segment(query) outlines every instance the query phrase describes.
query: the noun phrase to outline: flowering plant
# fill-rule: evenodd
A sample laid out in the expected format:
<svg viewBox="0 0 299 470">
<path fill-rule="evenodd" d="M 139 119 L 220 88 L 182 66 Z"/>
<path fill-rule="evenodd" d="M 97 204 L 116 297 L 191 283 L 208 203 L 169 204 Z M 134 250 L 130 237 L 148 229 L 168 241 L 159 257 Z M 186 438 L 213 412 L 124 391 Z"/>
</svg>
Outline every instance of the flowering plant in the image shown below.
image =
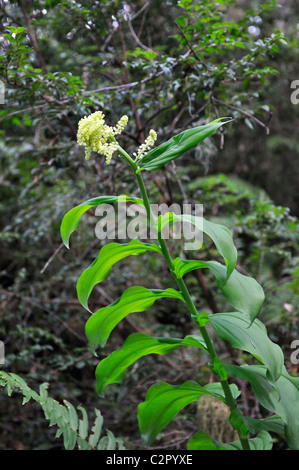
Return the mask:
<svg viewBox="0 0 299 470">
<path fill-rule="evenodd" d="M 174 288 L 162 290 L 138 286 L 127 288 L 118 300 L 92 313 L 86 324 L 86 335 L 92 351 L 104 346 L 112 331 L 122 319 L 131 313 L 144 311 L 160 298 L 174 298 L 184 303 L 198 330 L 198 335 L 191 335 L 184 338 L 154 337 L 139 333 L 131 334 L 121 348 L 100 362 L 96 369 L 96 390 L 102 396 L 107 387 L 120 381 L 128 368 L 141 357 L 150 354 L 167 354 L 179 347 L 193 347 L 204 351 L 209 358 L 209 366 L 218 381 L 204 385 L 194 381 L 187 381 L 177 387 L 162 381 L 150 387 L 143 402 L 139 405 L 137 413 L 140 431 L 145 445 L 151 445 L 157 436 L 182 409 L 204 395 L 211 396 L 225 403 L 230 410 L 229 421 L 239 436 L 239 440 L 229 443 L 219 442 L 199 429 L 188 442 L 188 449 L 268 450 L 272 448 L 272 432 L 285 438 L 290 449 L 299 449 L 299 379 L 290 376 L 286 370 L 281 348 L 270 339 L 264 325 L 257 318 L 264 301 L 263 290 L 256 280 L 242 274 L 236 269 L 237 253 L 231 231 L 224 226 L 194 215 L 184 216 L 169 214 L 167 219 L 162 217 L 156 227 L 158 234 L 158 243 L 146 243 L 136 240 L 123 244 L 111 243 L 102 247 L 97 258 L 81 275 L 77 283 L 78 298 L 83 306 L 89 311 L 88 300 L 94 286 L 105 279 L 115 263 L 131 255 L 137 255 L 150 251 L 164 258 L 174 281 Z M 124 115 L 115 127 L 106 126 L 102 112 L 97 112 L 79 121 L 78 143 L 86 147 L 86 155 L 88 159 L 93 151 L 103 154 L 109 164 L 113 153 L 117 152 L 134 172 L 142 198 L 127 196 L 99 196 L 84 202 L 70 210 L 64 217 L 61 226 L 61 237 L 68 248 L 71 233 L 76 229 L 82 215 L 90 208 L 107 202 L 112 203 L 122 200 L 132 201 L 142 205 L 146 212 L 148 224 L 155 223 L 147 191 L 142 176 L 142 172 L 156 170 L 198 144 L 230 120 L 220 119 L 199 127 L 186 130 L 153 149 L 157 136 L 152 129 L 148 138 L 132 157 L 120 146 L 114 137 L 121 133 L 128 121 Z M 178 257 L 173 260 L 162 232 L 162 227 L 176 220 L 186 221 L 200 228 L 214 243 L 222 262 L 211 260 L 192 260 Z M 234 310 L 212 314 L 198 311 L 183 278 L 188 273 L 196 269 L 208 269 L 216 279 L 217 285 Z M 250 383 L 258 402 L 270 412 L 271 416 L 258 420 L 243 415 L 240 391 L 231 378 L 243 379 Z M 236 365 L 225 363 L 218 358 L 209 329 L 219 337 L 236 348 L 250 353 L 256 363 L 252 365 Z"/>
</svg>

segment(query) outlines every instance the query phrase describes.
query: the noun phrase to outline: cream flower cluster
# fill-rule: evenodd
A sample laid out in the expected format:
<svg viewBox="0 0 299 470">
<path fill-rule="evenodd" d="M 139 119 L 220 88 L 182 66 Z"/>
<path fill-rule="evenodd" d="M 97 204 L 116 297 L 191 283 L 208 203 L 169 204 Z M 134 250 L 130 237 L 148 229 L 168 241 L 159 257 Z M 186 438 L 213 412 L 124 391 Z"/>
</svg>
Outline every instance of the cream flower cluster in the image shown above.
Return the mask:
<svg viewBox="0 0 299 470">
<path fill-rule="evenodd" d="M 138 149 L 137 153 L 134 152 L 133 154 L 135 157 L 135 162 L 141 158 L 151 147 L 153 147 L 157 139 L 157 135 L 155 131 L 152 128 L 149 133 L 149 135 L 145 141 Z"/>
<path fill-rule="evenodd" d="M 113 154 L 118 149 L 118 144 L 114 137 L 122 132 L 127 124 L 128 120 L 128 116 L 122 116 L 115 127 L 111 127 L 105 124 L 105 115 L 100 111 L 98 111 L 86 117 L 86 116 L 79 121 L 78 127 L 77 140 L 78 144 L 86 147 L 85 152 L 85 158 L 89 159 L 91 155 L 91 151 L 94 151 L 106 157 L 106 163 L 109 164 Z M 109 140 L 113 137 L 112 141 Z"/>
</svg>

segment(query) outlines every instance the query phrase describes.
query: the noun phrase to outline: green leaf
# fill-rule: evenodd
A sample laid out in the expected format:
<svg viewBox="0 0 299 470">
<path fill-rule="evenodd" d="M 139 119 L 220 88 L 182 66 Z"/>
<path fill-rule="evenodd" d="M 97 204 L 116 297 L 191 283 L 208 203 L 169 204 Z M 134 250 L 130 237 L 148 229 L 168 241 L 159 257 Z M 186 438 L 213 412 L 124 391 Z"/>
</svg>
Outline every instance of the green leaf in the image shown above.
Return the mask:
<svg viewBox="0 0 299 470">
<path fill-rule="evenodd" d="M 195 315 L 193 314 L 191 315 L 192 317 L 196 322 L 199 327 L 200 328 L 204 326 L 205 324 L 209 322 L 209 314 L 205 312 L 201 312 Z"/>
<path fill-rule="evenodd" d="M 91 450 L 90 446 L 88 444 L 83 438 L 79 437 L 77 437 L 77 440 L 78 450 Z"/>
<path fill-rule="evenodd" d="M 220 383 L 214 384 L 209 384 L 203 387 L 192 381 L 188 381 L 179 386 L 173 386 L 163 382 L 153 385 L 147 392 L 145 401 L 138 406 L 138 418 L 141 435 L 145 445 L 150 445 L 156 437 L 182 409 L 191 403 L 198 400 L 201 395 L 211 395 L 223 399 L 223 391 Z"/>
<path fill-rule="evenodd" d="M 220 444 L 219 446 L 210 435 L 201 431 L 197 431 L 192 438 L 188 440 L 187 447 L 188 445 L 188 450 L 226 450 L 226 448 Z"/>
<path fill-rule="evenodd" d="M 218 286 L 232 306 L 239 311 L 247 314 L 252 321 L 256 318 L 264 302 L 264 293 L 262 287 L 258 284 L 256 280 L 248 276 L 242 275 L 235 268 L 227 281 L 226 280 L 227 269 L 222 264 L 216 261 L 188 260 L 184 260 L 177 258 L 174 261 L 174 272 L 179 279 L 189 272 L 196 269 L 207 268 L 212 272 L 215 277 Z"/>
<path fill-rule="evenodd" d="M 68 450 L 73 450 L 76 445 L 77 441 L 77 435 L 75 431 L 68 427 L 66 427 L 64 433 L 63 432 L 64 441 L 64 445 L 67 451 Z"/>
<path fill-rule="evenodd" d="M 276 388 L 275 390 L 267 378 L 267 368 L 264 366 L 252 366 L 244 365 L 240 367 L 226 364 L 225 366 L 229 375 L 236 378 L 240 378 L 249 381 L 256 397 L 259 402 L 263 407 L 282 418 L 284 425 L 284 430 L 285 438 L 290 448 L 294 450 L 299 450 L 299 391 L 293 379 L 285 369 L 282 374 L 276 382 Z"/>
<path fill-rule="evenodd" d="M 99 309 L 98 311 L 91 315 L 86 324 L 85 331 L 92 351 L 95 351 L 96 346 L 104 346 L 111 332 L 118 323 L 130 313 L 144 311 L 152 305 L 157 300 L 161 298 L 176 298 L 184 301 L 183 297 L 181 293 L 171 288 L 163 290 L 154 289 L 150 290 L 144 287 L 136 286 L 127 289 L 118 300 L 106 307 Z"/>
<path fill-rule="evenodd" d="M 109 450 L 115 450 L 116 448 L 116 441 L 114 436 L 112 432 L 108 430 L 107 431 L 107 444 L 106 449 Z"/>
<path fill-rule="evenodd" d="M 234 46 L 244 49 L 245 49 L 245 47 L 244 43 L 243 43 L 240 41 L 234 41 Z"/>
<path fill-rule="evenodd" d="M 138 204 L 143 205 L 143 201 L 141 199 L 127 196 L 125 195 L 121 195 L 119 196 L 101 196 L 90 199 L 84 202 L 67 212 L 63 218 L 60 229 L 61 237 L 66 247 L 69 248 L 69 241 L 70 235 L 74 232 L 78 225 L 83 214 L 92 207 L 107 203 L 124 202 L 133 202 Z"/>
<path fill-rule="evenodd" d="M 83 419 L 79 420 L 79 436 L 84 440 L 80 443 L 83 444 L 83 441 L 86 439 L 88 435 L 88 416 L 86 411 L 83 407 L 79 405 L 78 408 L 78 410 L 80 410 L 82 414 L 82 418 Z"/>
<path fill-rule="evenodd" d="M 231 121 L 231 118 L 221 118 L 203 126 L 198 127 L 186 130 L 173 137 L 166 142 L 151 150 L 139 160 L 138 164 L 141 170 L 155 170 L 159 169 L 169 162 L 175 159 L 188 150 L 194 147 L 215 132 L 220 127 Z"/>
<path fill-rule="evenodd" d="M 225 381 L 228 379 L 228 375 L 225 368 L 224 367 L 222 362 L 217 356 L 211 360 L 211 367 L 212 369 L 219 378 L 221 381 Z"/>
<path fill-rule="evenodd" d="M 266 366 L 269 372 L 269 378 L 273 383 L 281 376 L 284 360 L 283 352 L 279 346 L 271 341 L 267 334 L 267 331 L 263 323 L 256 319 L 253 323 L 246 316 L 236 312 L 220 313 L 209 316 L 211 325 L 217 336 L 229 342 L 235 348 L 249 352 Z"/>
<path fill-rule="evenodd" d="M 129 367 L 140 358 L 150 354 L 166 354 L 173 351 L 180 346 L 191 346 L 203 349 L 205 349 L 205 344 L 202 338 L 197 336 L 188 336 L 183 339 L 171 338 L 153 338 L 144 334 L 138 333 L 134 333 L 128 337 L 122 347 L 100 362 L 96 369 L 96 386 L 97 392 L 101 395 L 103 395 L 105 388 L 110 384 L 119 382 L 121 380 L 127 369 Z"/>
<path fill-rule="evenodd" d="M 243 420 L 249 430 L 252 434 L 256 434 L 259 431 L 265 430 L 271 432 L 278 434 L 285 439 L 284 423 L 281 417 L 277 415 L 273 415 L 266 418 L 258 419 L 253 418 L 245 416 L 243 416 Z"/>
<path fill-rule="evenodd" d="M 226 277 L 221 281 L 225 283 L 235 268 L 237 260 L 237 252 L 231 231 L 225 226 L 212 222 L 206 220 L 206 219 L 188 214 L 177 214 L 170 212 L 158 217 L 159 228 L 161 231 L 166 224 L 171 224 L 178 221 L 192 224 L 211 238 L 220 254 L 224 258 L 227 268 Z"/>
<path fill-rule="evenodd" d="M 261 450 L 259 451 L 266 450 L 271 450 L 273 446 L 273 441 L 271 436 L 267 431 L 263 430 L 264 431 L 261 431 L 257 437 L 249 440 L 249 443 L 251 450 Z"/>
<path fill-rule="evenodd" d="M 88 436 L 88 416 L 86 410 L 80 405 L 77 409 L 81 411 L 83 419 L 79 420 L 76 410 L 73 405 L 64 399 L 64 406 L 49 396 L 47 392 L 48 384 L 44 382 L 40 387 L 40 393 L 38 394 L 28 386 L 24 379 L 16 374 L 0 371 L 0 386 L 5 387 L 9 387 L 8 392 L 16 387 L 21 390 L 26 400 L 30 393 L 30 397 L 40 404 L 44 413 L 46 419 L 50 421 L 49 426 L 57 425 L 56 437 L 63 437 L 64 445 L 67 450 L 73 450 L 77 443 L 79 450 L 89 450 L 92 448 L 96 449 L 100 438 L 103 424 L 103 418 L 99 410 L 95 410 L 96 418 L 89 437 Z M 121 439 L 116 437 L 107 429 L 107 435 L 102 442 L 102 448 L 106 450 L 108 445 L 115 448 L 117 443 L 119 450 L 126 450 Z"/>
<path fill-rule="evenodd" d="M 68 411 L 69 415 L 69 422 L 72 429 L 72 430 L 77 431 L 79 422 L 78 419 L 77 413 L 74 407 L 71 403 L 66 400 L 64 400 L 64 403 Z"/>
<path fill-rule="evenodd" d="M 142 254 L 147 251 L 152 251 L 162 253 L 157 244 L 148 244 L 141 242 L 138 240 L 133 240 L 126 244 L 111 243 L 102 247 L 98 256 L 94 262 L 82 273 L 77 282 L 77 291 L 78 299 L 85 308 L 90 311 L 88 307 L 88 299 L 94 286 L 106 278 L 110 271 L 112 266 L 119 261 L 124 258 L 131 255 L 137 255 Z"/>
<path fill-rule="evenodd" d="M 92 428 L 92 433 L 89 437 L 88 443 L 92 448 L 96 448 L 97 445 L 102 431 L 103 421 L 103 417 L 100 411 L 96 409 L 95 410 L 96 418 L 94 424 Z"/>
<path fill-rule="evenodd" d="M 210 436 L 206 433 L 199 431 L 188 441 L 188 450 L 242 450 L 242 446 L 240 441 L 229 443 L 224 443 L 217 441 Z M 273 444 L 272 439 L 269 433 L 263 430 L 257 437 L 249 440 L 249 445 L 251 450 L 271 450 Z"/>
</svg>

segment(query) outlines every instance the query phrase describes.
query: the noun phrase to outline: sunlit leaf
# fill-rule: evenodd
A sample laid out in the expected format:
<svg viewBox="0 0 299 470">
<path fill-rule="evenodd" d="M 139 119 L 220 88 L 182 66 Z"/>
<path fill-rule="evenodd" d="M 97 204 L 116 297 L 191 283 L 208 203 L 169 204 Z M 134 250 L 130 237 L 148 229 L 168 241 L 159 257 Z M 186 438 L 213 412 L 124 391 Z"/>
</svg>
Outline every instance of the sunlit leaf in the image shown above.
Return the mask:
<svg viewBox="0 0 299 470">
<path fill-rule="evenodd" d="M 271 412 L 281 417 L 284 423 L 284 432 L 285 438 L 290 448 L 294 450 L 299 450 L 299 410 L 298 406 L 299 400 L 299 389 L 291 376 L 284 369 L 282 374 L 276 382 L 276 390 L 272 385 L 267 378 L 267 373 L 268 369 L 264 366 L 254 366 L 244 365 L 240 367 L 226 364 L 225 366 L 230 377 L 240 378 L 249 381 L 257 399 L 262 406 Z"/>
<path fill-rule="evenodd" d="M 97 392 L 101 395 L 103 395 L 105 388 L 110 384 L 119 382 L 122 378 L 126 370 L 135 362 L 142 357 L 151 354 L 166 354 L 176 349 L 180 346 L 190 346 L 205 349 L 205 344 L 202 338 L 198 336 L 188 336 L 183 339 L 165 337 L 161 338 L 153 338 L 144 334 L 138 333 L 134 333 L 128 337 L 122 347 L 100 362 L 96 370 L 96 384 Z"/>
<path fill-rule="evenodd" d="M 144 311 L 152 305 L 157 300 L 161 298 L 176 298 L 184 301 L 183 297 L 181 293 L 171 288 L 164 290 L 152 289 L 150 290 L 144 287 L 136 286 L 127 289 L 118 300 L 106 307 L 101 308 L 98 311 L 91 315 L 86 324 L 85 331 L 92 351 L 94 352 L 96 347 L 99 345 L 103 347 L 105 344 L 111 332 L 120 321 L 133 312 L 140 312 Z"/>
<path fill-rule="evenodd" d="M 132 240 L 131 242 L 124 244 L 110 243 L 102 247 L 98 256 L 94 262 L 82 273 L 77 282 L 77 292 L 78 298 L 82 305 L 88 310 L 88 299 L 95 285 L 105 279 L 109 273 L 112 266 L 120 260 L 132 255 L 137 255 L 145 253 L 147 251 L 151 251 L 161 253 L 161 250 L 156 243 L 150 244 L 141 242 L 138 240 Z"/>
<path fill-rule="evenodd" d="M 188 441 L 188 450 L 242 450 L 242 446 L 240 441 L 237 441 L 229 443 L 223 443 L 216 440 L 206 433 L 199 431 Z M 257 437 L 248 440 L 249 444 L 251 450 L 272 450 L 273 442 L 270 434 L 265 431 L 261 431 Z"/>
<path fill-rule="evenodd" d="M 225 261 L 227 268 L 227 272 L 225 277 L 222 282 L 225 283 L 235 268 L 237 260 L 237 251 L 233 239 L 232 233 L 226 226 L 212 222 L 200 217 L 188 214 L 176 214 L 172 212 L 169 212 L 158 218 L 159 230 L 162 230 L 167 224 L 171 224 L 177 222 L 188 223 L 193 225 L 210 237 L 213 241 L 218 251 Z"/>
<path fill-rule="evenodd" d="M 101 196 L 90 199 L 73 208 L 65 214 L 62 221 L 60 229 L 61 237 L 66 247 L 69 248 L 69 241 L 70 235 L 74 232 L 78 225 L 80 221 L 82 215 L 91 208 L 103 204 L 112 204 L 116 202 L 133 202 L 137 204 L 143 205 L 143 201 L 140 199 L 131 197 L 124 195 L 119 196 Z"/>
<path fill-rule="evenodd" d="M 259 313 L 264 301 L 265 296 L 262 288 L 255 279 L 244 275 L 234 269 L 227 281 L 226 280 L 227 271 L 225 266 L 216 261 L 187 260 L 176 258 L 174 261 L 174 271 L 177 277 L 181 278 L 187 273 L 196 269 L 208 268 L 212 272 L 216 279 L 217 284 L 231 305 L 239 311 L 248 314 L 252 322 Z"/>
<path fill-rule="evenodd" d="M 268 369 L 268 375 L 271 381 L 275 382 L 281 375 L 284 362 L 284 357 L 281 349 L 278 345 L 271 341 L 267 334 L 264 324 L 257 319 L 252 323 L 248 317 L 237 312 L 231 312 L 229 313 L 219 313 L 209 316 L 211 325 L 217 336 L 229 342 L 235 348 L 249 352 L 265 365 Z"/>
<path fill-rule="evenodd" d="M 156 437 L 182 409 L 191 403 L 198 400 L 201 395 L 208 395 L 215 396 L 220 399 L 223 399 L 223 392 L 220 383 L 207 385 L 202 387 L 197 383 L 192 381 L 188 381 L 179 386 L 175 386 L 162 382 L 151 386 L 146 395 L 145 402 L 141 403 L 138 408 L 138 418 L 141 435 L 145 445 L 150 445 Z"/>
<path fill-rule="evenodd" d="M 221 118 L 211 122 L 211 123 L 186 130 L 173 137 L 166 142 L 151 150 L 143 157 L 139 160 L 138 165 L 143 170 L 155 170 L 159 169 L 169 162 L 175 159 L 188 150 L 194 147 L 211 135 L 222 126 L 231 121 L 231 118 Z"/>
</svg>

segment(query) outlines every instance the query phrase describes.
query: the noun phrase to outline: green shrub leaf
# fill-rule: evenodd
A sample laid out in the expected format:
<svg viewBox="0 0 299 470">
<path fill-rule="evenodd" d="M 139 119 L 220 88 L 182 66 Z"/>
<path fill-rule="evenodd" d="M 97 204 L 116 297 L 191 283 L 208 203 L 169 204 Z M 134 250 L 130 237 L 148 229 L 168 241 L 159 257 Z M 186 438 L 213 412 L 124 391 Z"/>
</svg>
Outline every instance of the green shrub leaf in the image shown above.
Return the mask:
<svg viewBox="0 0 299 470">
<path fill-rule="evenodd" d="M 223 391 L 220 383 L 213 384 L 209 384 L 203 387 L 192 381 L 188 381 L 179 386 L 173 386 L 163 382 L 156 384 L 149 388 L 146 397 L 145 402 L 141 403 L 138 408 L 138 418 L 141 435 L 145 445 L 150 445 L 156 437 L 181 410 L 191 403 L 198 400 L 201 395 L 210 395 L 218 398 L 223 399 Z M 235 386 L 232 389 L 235 395 Z"/>
<path fill-rule="evenodd" d="M 218 286 L 232 306 L 239 311 L 249 315 L 251 322 L 256 318 L 264 302 L 264 293 L 262 288 L 255 279 L 240 273 L 235 269 L 233 271 L 228 280 L 226 282 L 226 269 L 224 265 L 216 261 L 188 260 L 184 260 L 177 258 L 174 261 L 175 273 L 178 278 L 182 277 L 187 273 L 196 269 L 207 268 L 214 274 Z"/>
<path fill-rule="evenodd" d="M 229 443 L 225 443 L 219 442 L 212 438 L 209 434 L 199 431 L 188 441 L 188 450 L 242 450 L 241 442 L 239 441 Z M 273 445 L 272 439 L 270 435 L 267 431 L 261 431 L 257 437 L 249 440 L 249 445 L 251 450 L 271 450 Z"/>
<path fill-rule="evenodd" d="M 50 421 L 49 426 L 56 425 L 58 428 L 56 433 L 56 437 L 63 437 L 64 446 L 66 450 L 73 450 L 77 444 L 79 450 L 94 450 L 99 449 L 99 443 L 101 443 L 100 449 L 107 450 L 115 450 L 117 444 L 118 450 L 125 450 L 122 440 L 115 437 L 111 431 L 106 430 L 107 435 L 100 439 L 103 425 L 103 418 L 99 410 L 95 409 L 95 413 L 96 417 L 90 433 L 89 432 L 88 416 L 86 411 L 81 405 L 76 408 L 69 402 L 65 399 L 63 405 L 47 395 L 48 383 L 41 384 L 39 394 L 32 390 L 20 376 L 12 373 L 8 374 L 0 370 L 0 386 L 5 387 L 8 394 L 15 389 L 21 390 L 25 399 L 29 396 L 41 405 L 46 419 Z M 81 420 L 78 416 L 78 410 L 83 415 Z"/>
<path fill-rule="evenodd" d="M 279 346 L 271 341 L 267 334 L 265 326 L 257 318 L 252 324 L 248 317 L 237 312 L 232 312 L 228 313 L 219 313 L 209 316 L 211 325 L 217 336 L 229 342 L 235 348 L 249 352 L 266 366 L 268 370 L 268 378 L 274 383 L 281 375 L 284 362 L 283 352 Z"/>
<path fill-rule="evenodd" d="M 204 218 L 187 214 L 176 214 L 171 212 L 163 215 L 164 216 L 159 216 L 158 221 L 159 229 L 162 230 L 165 225 L 177 222 L 188 223 L 193 225 L 210 237 L 213 241 L 218 251 L 225 261 L 227 269 L 226 275 L 222 280 L 223 284 L 226 282 L 236 266 L 237 258 L 237 252 L 231 231 L 225 226 L 212 222 L 208 221 Z"/>
<path fill-rule="evenodd" d="M 119 382 L 122 378 L 126 370 L 135 362 L 142 357 L 151 354 L 166 354 L 173 351 L 180 346 L 191 346 L 203 349 L 205 349 L 205 344 L 202 338 L 198 336 L 188 336 L 183 339 L 171 338 L 155 338 L 139 333 L 134 333 L 128 337 L 122 347 L 100 362 L 96 370 L 96 388 L 98 393 L 102 396 L 106 387 L 110 384 Z"/>
<path fill-rule="evenodd" d="M 281 417 L 277 415 L 272 415 L 266 418 L 257 419 L 246 416 L 243 416 L 243 420 L 249 430 L 252 434 L 256 434 L 259 431 L 265 430 L 271 432 L 278 434 L 285 439 L 284 427 L 284 423 Z"/>
<path fill-rule="evenodd" d="M 150 151 L 139 160 L 138 164 L 141 170 L 155 170 L 159 169 L 169 162 L 175 159 L 188 150 L 194 147 L 215 132 L 220 127 L 231 121 L 231 118 L 220 118 L 205 125 L 186 130 L 178 134 Z"/>
<path fill-rule="evenodd" d="M 139 286 L 135 286 L 127 289 L 118 300 L 106 307 L 99 309 L 98 311 L 91 315 L 86 324 L 85 331 L 92 351 L 94 352 L 96 347 L 99 345 L 103 347 L 105 344 L 111 332 L 118 323 L 129 314 L 135 312 L 140 312 L 144 311 L 152 305 L 157 300 L 161 298 L 176 298 L 184 301 L 183 297 L 181 293 L 171 288 L 163 290 L 154 289 L 150 290 L 144 287 Z"/>
<path fill-rule="evenodd" d="M 86 211 L 95 206 L 98 206 L 102 204 L 111 204 L 117 202 L 133 202 L 138 204 L 143 205 L 143 201 L 141 199 L 127 196 L 125 195 L 118 196 L 101 196 L 90 199 L 73 208 L 64 215 L 60 228 L 60 232 L 63 242 L 68 249 L 69 247 L 69 243 L 70 235 L 74 232 L 78 225 L 80 221 L 81 217 Z"/>
<path fill-rule="evenodd" d="M 161 250 L 157 244 L 148 244 L 141 242 L 138 240 L 133 240 L 126 244 L 110 243 L 102 247 L 98 256 L 94 262 L 82 273 L 77 282 L 77 291 L 78 299 L 85 308 L 90 311 L 88 307 L 88 299 L 94 286 L 107 277 L 113 265 L 122 259 L 128 256 L 142 254 L 147 251 L 152 251 L 161 253 Z"/>
<path fill-rule="evenodd" d="M 282 418 L 284 425 L 284 435 L 289 447 L 293 450 L 299 450 L 299 410 L 298 406 L 299 398 L 299 391 L 298 386 L 291 376 L 287 372 L 284 367 L 283 373 L 276 382 L 276 388 L 274 388 L 267 378 L 267 373 L 268 369 L 264 366 L 254 366 L 244 365 L 240 367 L 226 364 L 225 366 L 230 377 L 240 378 L 249 381 L 256 397 L 259 402 L 263 407 Z"/>
<path fill-rule="evenodd" d="M 191 439 L 189 439 L 187 444 L 188 450 L 227 450 L 224 444 L 220 443 L 219 443 L 213 439 L 210 435 L 201 431 L 197 431 Z"/>
</svg>

